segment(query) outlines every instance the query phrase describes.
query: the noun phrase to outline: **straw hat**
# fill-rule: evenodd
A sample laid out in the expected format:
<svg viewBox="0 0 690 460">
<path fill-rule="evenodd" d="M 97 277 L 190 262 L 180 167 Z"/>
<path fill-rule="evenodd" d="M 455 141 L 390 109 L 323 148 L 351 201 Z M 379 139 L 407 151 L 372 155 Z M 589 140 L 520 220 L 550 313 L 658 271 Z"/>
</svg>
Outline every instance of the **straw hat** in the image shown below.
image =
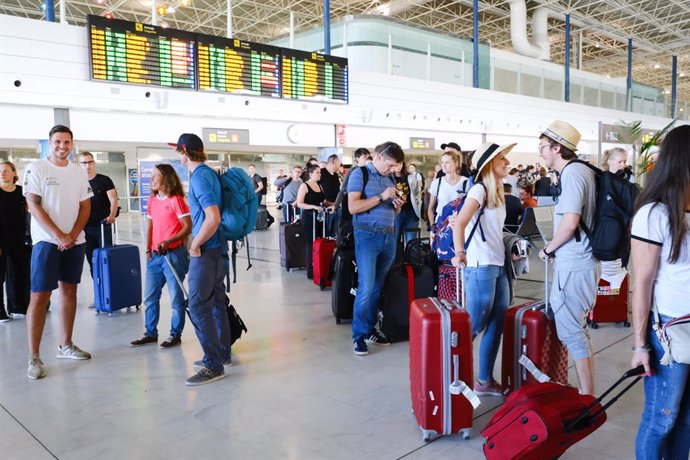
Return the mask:
<svg viewBox="0 0 690 460">
<path fill-rule="evenodd" d="M 479 177 L 484 167 L 488 165 L 498 154 L 502 153 L 507 154 L 518 144 L 514 143 L 501 146 L 490 142 L 488 142 L 481 145 L 475 152 L 472 159 L 477 159 L 477 168 L 476 177 Z"/>
<path fill-rule="evenodd" d="M 577 145 L 581 138 L 580 132 L 567 122 L 557 120 L 552 122 L 546 130 L 542 132 L 542 134 L 559 143 L 574 152 L 577 150 Z"/>
</svg>

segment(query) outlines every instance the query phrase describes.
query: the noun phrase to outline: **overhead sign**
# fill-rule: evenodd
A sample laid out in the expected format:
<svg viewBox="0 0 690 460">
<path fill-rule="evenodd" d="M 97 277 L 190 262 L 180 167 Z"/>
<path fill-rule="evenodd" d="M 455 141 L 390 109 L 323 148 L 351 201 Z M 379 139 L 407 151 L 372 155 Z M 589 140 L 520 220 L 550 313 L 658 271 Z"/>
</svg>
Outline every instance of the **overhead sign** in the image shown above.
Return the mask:
<svg viewBox="0 0 690 460">
<path fill-rule="evenodd" d="M 219 144 L 225 145 L 230 144 L 249 145 L 249 130 L 239 129 L 208 128 L 207 128 L 202 129 L 204 143 Z"/>
<path fill-rule="evenodd" d="M 410 149 L 415 150 L 435 150 L 435 138 L 412 137 L 410 140 Z"/>
<path fill-rule="evenodd" d="M 337 124 L 336 127 L 336 145 L 338 148 L 342 148 L 347 146 L 347 140 L 346 131 L 347 125 L 341 124 Z"/>
</svg>

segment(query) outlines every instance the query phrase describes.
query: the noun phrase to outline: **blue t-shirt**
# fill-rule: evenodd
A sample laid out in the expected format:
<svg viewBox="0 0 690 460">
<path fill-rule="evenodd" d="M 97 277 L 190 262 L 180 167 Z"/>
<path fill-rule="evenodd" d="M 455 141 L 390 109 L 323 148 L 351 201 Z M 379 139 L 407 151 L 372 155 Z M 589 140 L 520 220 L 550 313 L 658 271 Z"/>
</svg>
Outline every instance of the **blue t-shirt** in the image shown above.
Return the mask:
<svg viewBox="0 0 690 460">
<path fill-rule="evenodd" d="M 378 228 L 394 227 L 395 223 L 395 211 L 390 201 L 384 201 L 367 212 L 359 213 L 353 215 L 353 223 L 355 227 L 360 226 L 366 226 Z M 368 170 L 368 180 L 364 192 L 364 197 L 369 198 L 374 197 L 382 193 L 389 187 L 395 187 L 395 181 L 391 175 L 381 175 L 371 163 L 369 163 L 365 166 Z M 350 175 L 347 187 L 348 193 L 362 191 L 363 179 L 361 168 L 356 168 Z"/>
<path fill-rule="evenodd" d="M 205 219 L 205 209 L 214 205 L 218 207 L 220 213 L 221 207 L 221 189 L 219 179 L 214 171 L 206 165 L 202 164 L 195 169 L 191 174 L 189 200 L 192 222 L 193 222 L 192 231 L 193 236 L 197 235 Z M 220 224 L 214 235 L 205 242 L 201 247 L 202 250 L 218 248 L 223 247 L 221 229 Z"/>
</svg>

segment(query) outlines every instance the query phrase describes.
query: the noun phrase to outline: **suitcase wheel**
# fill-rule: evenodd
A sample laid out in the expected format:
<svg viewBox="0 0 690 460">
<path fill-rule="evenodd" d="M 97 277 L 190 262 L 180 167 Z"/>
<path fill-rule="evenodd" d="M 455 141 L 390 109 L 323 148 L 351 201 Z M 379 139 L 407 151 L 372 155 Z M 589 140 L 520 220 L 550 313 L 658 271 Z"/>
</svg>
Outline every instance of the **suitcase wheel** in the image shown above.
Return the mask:
<svg viewBox="0 0 690 460">
<path fill-rule="evenodd" d="M 112 312 L 109 312 L 107 315 L 109 318 L 113 316 Z"/>
<path fill-rule="evenodd" d="M 627 320 L 621 323 L 624 327 L 629 328 L 631 325 L 631 323 Z"/>
<path fill-rule="evenodd" d="M 321 278 L 319 281 L 319 287 L 321 291 L 324 291 L 325 289 L 325 282 L 324 278 Z"/>
<path fill-rule="evenodd" d="M 599 326 L 598 323 L 594 322 L 591 322 L 590 325 L 591 328 L 594 329 L 598 329 Z"/>
<path fill-rule="evenodd" d="M 341 320 L 337 318 L 336 319 L 336 324 L 339 324 L 337 325 L 341 324 Z"/>
<path fill-rule="evenodd" d="M 469 440 L 471 435 L 471 429 L 464 429 L 466 430 L 461 430 L 460 433 L 461 433 L 464 440 Z"/>
<path fill-rule="evenodd" d="M 430 441 L 430 436 L 428 435 L 423 435 L 423 440 L 426 444 L 427 443 Z"/>
<path fill-rule="evenodd" d="M 95 314 L 96 316 L 100 315 L 100 311 L 98 310 L 96 310 Z"/>
</svg>

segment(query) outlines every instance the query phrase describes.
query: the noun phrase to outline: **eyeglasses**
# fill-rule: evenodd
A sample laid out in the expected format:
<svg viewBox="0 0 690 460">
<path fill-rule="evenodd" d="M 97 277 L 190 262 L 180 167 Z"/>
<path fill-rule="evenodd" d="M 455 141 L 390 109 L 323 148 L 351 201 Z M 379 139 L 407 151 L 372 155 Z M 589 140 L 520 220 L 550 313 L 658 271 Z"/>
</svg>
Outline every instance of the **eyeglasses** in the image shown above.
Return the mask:
<svg viewBox="0 0 690 460">
<path fill-rule="evenodd" d="M 96 162 L 92 160 L 90 161 L 81 161 L 80 164 L 83 165 L 93 164 Z"/>
<path fill-rule="evenodd" d="M 542 148 L 548 147 L 551 145 L 549 144 L 539 144 L 538 146 L 538 150 L 541 154 L 541 151 L 544 149 Z"/>
</svg>

